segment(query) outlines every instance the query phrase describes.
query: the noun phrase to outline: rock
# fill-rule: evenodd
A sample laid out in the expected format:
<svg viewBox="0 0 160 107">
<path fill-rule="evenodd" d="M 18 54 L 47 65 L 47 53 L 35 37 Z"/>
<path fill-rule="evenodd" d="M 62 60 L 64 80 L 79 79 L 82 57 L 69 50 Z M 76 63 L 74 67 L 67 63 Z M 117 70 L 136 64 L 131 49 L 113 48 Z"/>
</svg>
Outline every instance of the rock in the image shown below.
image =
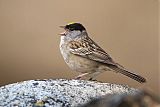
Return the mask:
<svg viewBox="0 0 160 107">
<path fill-rule="evenodd" d="M 151 92 L 146 90 L 140 90 L 140 91 L 134 94 L 126 95 L 128 94 L 110 94 L 94 99 L 83 105 L 79 106 L 80 107 L 160 107 L 160 97 L 159 97 Z"/>
<path fill-rule="evenodd" d="M 55 80 L 49 79 L 45 79 L 47 80 L 32 80 L 20 82 L 0 87 L 0 107 L 11 107 L 15 106 L 20 107 L 32 107 L 30 106 L 37 107 L 69 107 L 78 106 L 83 104 L 86 103 L 91 100 L 107 94 L 133 94 L 139 91 L 126 85 L 119 85 L 108 83 L 102 83 L 93 81 L 79 80 L 71 80 L 59 79 Z"/>
</svg>

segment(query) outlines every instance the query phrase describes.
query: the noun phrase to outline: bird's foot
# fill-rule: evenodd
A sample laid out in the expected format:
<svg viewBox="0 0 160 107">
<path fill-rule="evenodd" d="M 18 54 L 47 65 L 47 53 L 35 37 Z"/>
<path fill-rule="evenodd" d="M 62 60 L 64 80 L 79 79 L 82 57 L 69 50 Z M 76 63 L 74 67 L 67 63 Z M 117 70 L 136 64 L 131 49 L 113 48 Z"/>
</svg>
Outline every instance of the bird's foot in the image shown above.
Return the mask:
<svg viewBox="0 0 160 107">
<path fill-rule="evenodd" d="M 90 78 L 89 77 L 89 81 L 98 81 L 96 79 Z"/>
<path fill-rule="evenodd" d="M 73 79 L 80 80 L 83 78 L 79 76 L 78 76 Z"/>
</svg>

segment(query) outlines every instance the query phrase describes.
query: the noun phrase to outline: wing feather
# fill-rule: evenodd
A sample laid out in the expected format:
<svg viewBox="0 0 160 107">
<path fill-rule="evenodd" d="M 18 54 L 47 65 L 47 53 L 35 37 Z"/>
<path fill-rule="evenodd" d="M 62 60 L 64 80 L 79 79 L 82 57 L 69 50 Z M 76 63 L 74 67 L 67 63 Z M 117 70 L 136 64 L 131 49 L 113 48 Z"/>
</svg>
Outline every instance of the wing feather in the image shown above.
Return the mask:
<svg viewBox="0 0 160 107">
<path fill-rule="evenodd" d="M 91 60 L 92 60 L 103 63 L 107 64 L 116 65 L 117 65 L 107 53 L 101 48 L 90 38 L 86 35 L 87 36 L 82 36 L 82 37 L 69 42 L 69 48 L 71 53 L 77 55 L 87 58 Z"/>
</svg>

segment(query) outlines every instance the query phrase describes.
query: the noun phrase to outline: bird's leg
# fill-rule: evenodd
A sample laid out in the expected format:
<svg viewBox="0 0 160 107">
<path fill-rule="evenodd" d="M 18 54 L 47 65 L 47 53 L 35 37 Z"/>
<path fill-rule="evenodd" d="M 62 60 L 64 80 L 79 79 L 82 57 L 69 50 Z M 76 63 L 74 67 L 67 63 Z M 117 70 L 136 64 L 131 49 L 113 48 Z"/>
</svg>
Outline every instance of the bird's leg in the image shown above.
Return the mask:
<svg viewBox="0 0 160 107">
<path fill-rule="evenodd" d="M 83 78 L 81 77 L 90 78 L 87 80 L 94 81 L 98 81 L 94 78 L 101 73 L 103 72 L 101 72 L 95 71 L 97 72 L 92 72 L 84 73 L 74 78 L 80 80 Z"/>
<path fill-rule="evenodd" d="M 91 77 L 90 79 L 89 77 L 89 81 L 97 81 L 97 80 Z"/>
<path fill-rule="evenodd" d="M 80 75 L 79 74 L 76 78 L 75 76 L 75 79 L 80 80 L 81 80 L 83 76 L 84 77 L 89 74 L 91 73 L 84 73 Z"/>
<path fill-rule="evenodd" d="M 101 72 L 95 71 L 97 72 L 90 73 L 90 77 L 89 80 L 92 81 L 98 81 L 94 78 L 101 73 L 103 72 Z"/>
</svg>

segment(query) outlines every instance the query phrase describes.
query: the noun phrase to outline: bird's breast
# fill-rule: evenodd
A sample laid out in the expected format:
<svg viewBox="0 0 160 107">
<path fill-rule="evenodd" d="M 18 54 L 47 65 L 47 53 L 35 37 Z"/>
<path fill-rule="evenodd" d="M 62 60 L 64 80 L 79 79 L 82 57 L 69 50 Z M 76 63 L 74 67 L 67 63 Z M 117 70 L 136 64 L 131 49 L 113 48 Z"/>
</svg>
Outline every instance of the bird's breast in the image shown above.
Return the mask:
<svg viewBox="0 0 160 107">
<path fill-rule="evenodd" d="M 69 56 L 69 50 L 67 48 L 67 44 L 64 37 L 62 35 L 60 42 L 60 51 L 65 61 L 67 61 Z"/>
</svg>

